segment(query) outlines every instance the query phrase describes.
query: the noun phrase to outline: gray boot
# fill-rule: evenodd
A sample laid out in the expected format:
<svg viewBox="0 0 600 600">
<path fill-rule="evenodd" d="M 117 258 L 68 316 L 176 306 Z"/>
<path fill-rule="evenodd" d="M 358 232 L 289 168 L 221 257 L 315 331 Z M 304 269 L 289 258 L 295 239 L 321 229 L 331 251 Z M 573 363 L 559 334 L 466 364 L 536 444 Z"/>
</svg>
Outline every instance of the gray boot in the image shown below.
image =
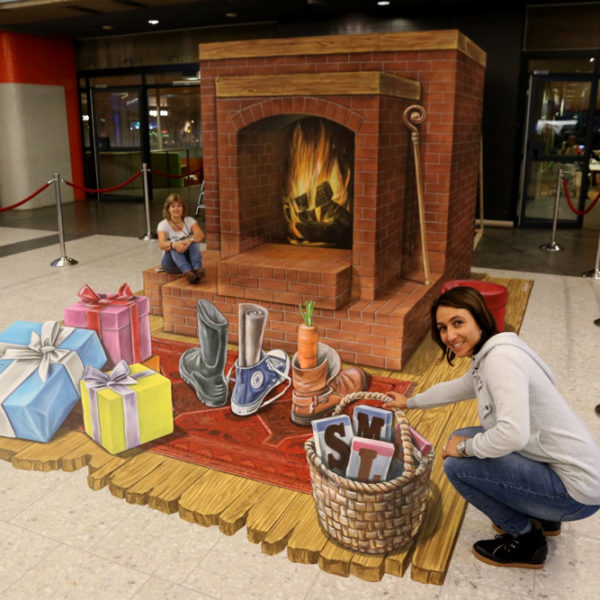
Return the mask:
<svg viewBox="0 0 600 600">
<path fill-rule="evenodd" d="M 227 342 L 228 322 L 221 312 L 210 302 L 205 299 L 200 299 L 197 304 L 198 335 L 200 347 L 190 348 L 181 355 L 179 363 L 179 371 L 182 378 L 185 382 L 193 387 L 199 400 L 210 407 L 219 407 L 227 404 L 228 396 L 228 383 L 224 373 L 227 357 Z"/>
</svg>

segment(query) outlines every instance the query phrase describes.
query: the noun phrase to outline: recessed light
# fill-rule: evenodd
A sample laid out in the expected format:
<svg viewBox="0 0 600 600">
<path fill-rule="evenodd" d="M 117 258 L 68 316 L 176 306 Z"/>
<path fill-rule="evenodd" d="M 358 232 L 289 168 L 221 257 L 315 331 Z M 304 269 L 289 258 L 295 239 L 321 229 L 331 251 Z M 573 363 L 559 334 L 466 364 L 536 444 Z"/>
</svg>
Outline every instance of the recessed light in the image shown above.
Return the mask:
<svg viewBox="0 0 600 600">
<path fill-rule="evenodd" d="M 150 19 L 149 21 L 148 19 L 148 24 L 152 25 L 154 26 L 159 24 L 159 20 L 155 19 Z"/>
<path fill-rule="evenodd" d="M 102 25 L 102 29 L 105 30 L 112 30 L 113 28 L 113 26 L 111 25 Z"/>
<path fill-rule="evenodd" d="M 380 0 L 376 3 L 380 6 L 388 6 L 390 3 L 390 1 L 386 0 Z"/>
<path fill-rule="evenodd" d="M 224 15 L 229 18 L 234 18 L 238 16 L 238 14 L 234 12 L 228 12 Z"/>
</svg>

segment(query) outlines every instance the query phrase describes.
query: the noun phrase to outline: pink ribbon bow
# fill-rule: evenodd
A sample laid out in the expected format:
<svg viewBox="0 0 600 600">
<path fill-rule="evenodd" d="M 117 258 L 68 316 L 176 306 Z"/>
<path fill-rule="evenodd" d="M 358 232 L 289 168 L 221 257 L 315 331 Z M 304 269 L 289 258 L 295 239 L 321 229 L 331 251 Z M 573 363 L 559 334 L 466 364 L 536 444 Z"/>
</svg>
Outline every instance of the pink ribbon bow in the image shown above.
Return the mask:
<svg viewBox="0 0 600 600">
<path fill-rule="evenodd" d="M 123 283 L 116 294 L 97 294 L 88 284 L 84 284 L 78 292 L 78 296 L 85 302 L 91 304 L 109 304 L 115 301 L 130 301 L 133 299 L 134 295 L 127 283 Z"/>
</svg>

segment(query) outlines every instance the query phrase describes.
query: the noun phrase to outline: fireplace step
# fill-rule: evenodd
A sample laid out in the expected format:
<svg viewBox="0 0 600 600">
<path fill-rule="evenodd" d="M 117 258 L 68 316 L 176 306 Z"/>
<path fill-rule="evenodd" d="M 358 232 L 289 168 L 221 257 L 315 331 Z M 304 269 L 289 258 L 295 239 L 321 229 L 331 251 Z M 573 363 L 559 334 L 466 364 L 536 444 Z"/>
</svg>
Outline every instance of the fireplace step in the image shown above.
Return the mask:
<svg viewBox="0 0 600 600">
<path fill-rule="evenodd" d="M 237 298 L 241 301 L 253 301 L 257 302 L 274 301 L 283 304 L 296 306 L 313 299 L 318 307 L 334 310 L 341 308 L 350 302 L 352 279 L 352 255 L 351 250 L 266 243 L 245 252 L 226 258 L 219 263 L 218 272 L 217 290 L 220 295 Z"/>
</svg>

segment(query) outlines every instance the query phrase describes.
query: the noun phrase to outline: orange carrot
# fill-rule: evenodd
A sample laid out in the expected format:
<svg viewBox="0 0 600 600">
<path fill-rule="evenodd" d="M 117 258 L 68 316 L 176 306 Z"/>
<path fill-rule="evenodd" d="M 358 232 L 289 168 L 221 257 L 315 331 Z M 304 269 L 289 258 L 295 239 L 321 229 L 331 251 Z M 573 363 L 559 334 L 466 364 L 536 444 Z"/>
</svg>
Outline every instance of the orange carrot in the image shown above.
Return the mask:
<svg viewBox="0 0 600 600">
<path fill-rule="evenodd" d="M 311 299 L 305 302 L 304 310 L 299 304 L 300 311 L 304 322 L 298 326 L 298 340 L 297 345 L 298 361 L 300 369 L 307 369 L 317 367 L 318 341 L 318 332 L 316 328 L 312 323 L 312 317 L 315 303 Z"/>
<path fill-rule="evenodd" d="M 298 362 L 301 369 L 309 369 L 317 366 L 318 331 L 316 327 L 307 325 L 303 323 L 298 326 L 298 337 L 297 346 Z"/>
</svg>

